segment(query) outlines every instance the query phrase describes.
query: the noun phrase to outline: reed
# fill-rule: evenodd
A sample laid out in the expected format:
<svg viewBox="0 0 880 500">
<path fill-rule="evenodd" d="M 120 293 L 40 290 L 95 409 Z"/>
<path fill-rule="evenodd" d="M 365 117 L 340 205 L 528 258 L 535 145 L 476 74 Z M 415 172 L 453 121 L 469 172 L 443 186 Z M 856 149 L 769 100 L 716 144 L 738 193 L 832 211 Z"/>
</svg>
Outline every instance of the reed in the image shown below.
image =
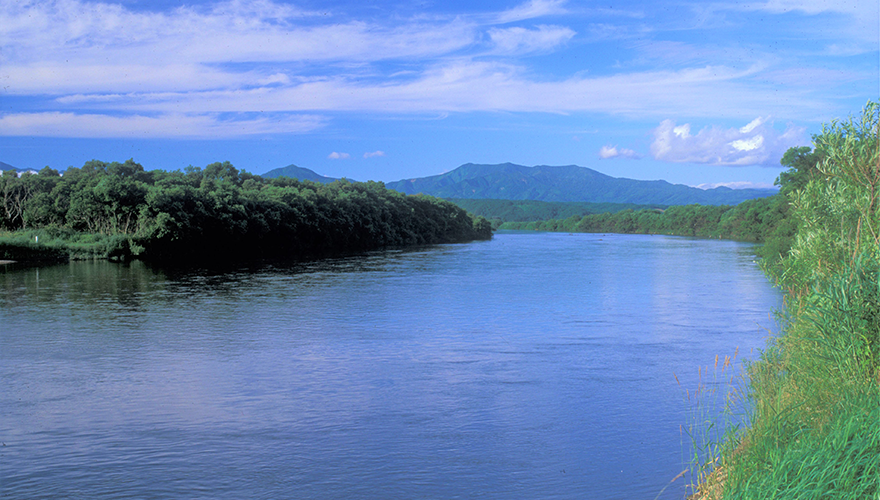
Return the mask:
<svg viewBox="0 0 880 500">
<path fill-rule="evenodd" d="M 693 389 L 684 388 L 685 402 L 690 412 L 689 424 L 680 426 L 683 442 L 683 449 L 688 449 L 688 455 L 683 458 L 689 482 L 685 489 L 692 498 L 716 498 L 724 473 L 722 459 L 731 443 L 735 442 L 736 435 L 749 423 L 745 395 L 746 381 L 741 363 L 737 361 L 739 348 L 732 355 L 716 355 L 712 364 L 698 367 L 697 387 Z M 681 385 L 677 375 L 673 374 L 677 383 Z"/>
</svg>

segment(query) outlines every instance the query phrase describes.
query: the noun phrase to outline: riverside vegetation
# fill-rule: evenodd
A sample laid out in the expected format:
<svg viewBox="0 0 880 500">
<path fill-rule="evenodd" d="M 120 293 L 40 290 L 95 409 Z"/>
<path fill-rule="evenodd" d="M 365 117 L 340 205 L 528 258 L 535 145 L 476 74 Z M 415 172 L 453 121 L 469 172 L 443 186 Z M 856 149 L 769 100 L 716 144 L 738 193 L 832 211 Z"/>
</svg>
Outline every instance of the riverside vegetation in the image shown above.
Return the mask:
<svg viewBox="0 0 880 500">
<path fill-rule="evenodd" d="M 780 316 L 783 329 L 757 360 L 747 366 L 748 427 L 740 432 L 730 432 L 725 440 L 713 444 L 712 460 L 702 465 L 708 479 L 700 487 L 700 497 L 707 499 L 876 499 L 880 498 L 880 275 L 880 103 L 869 103 L 858 118 L 829 123 L 814 139 L 814 152 L 803 149 L 789 151 L 788 159 L 796 158 L 792 169 L 780 176 L 780 203 L 787 204 L 786 215 L 794 232 L 781 243 L 768 238 L 774 252 L 761 261 L 766 272 L 785 293 L 785 304 Z"/>
<path fill-rule="evenodd" d="M 790 216 L 791 206 L 787 193 L 813 170 L 817 157 L 809 147 L 789 149 L 781 161 L 782 165 L 789 167 L 789 171 L 781 175 L 777 182 L 781 187 L 779 193 L 773 196 L 748 200 L 734 206 L 724 205 L 717 206 L 696 204 L 659 207 L 628 208 L 614 211 L 610 210 L 598 213 L 574 214 L 564 219 L 501 221 L 496 213 L 484 212 L 485 216 L 491 219 L 495 227 L 500 229 L 570 232 L 636 234 L 657 234 L 706 238 L 721 238 L 765 244 L 757 249 L 760 255 L 774 261 L 787 252 L 795 232 L 794 219 Z"/>
<path fill-rule="evenodd" d="M 409 196 L 385 188 L 382 183 L 338 181 L 328 184 L 284 178 L 267 179 L 238 170 L 228 162 L 211 164 L 204 169 L 189 167 L 183 171 L 147 171 L 131 159 L 123 163 L 90 161 L 81 168 L 70 168 L 62 175 L 47 166 L 37 174 L 17 176 L 11 171 L 0 177 L 0 259 L 134 258 L 168 261 L 238 256 L 259 257 L 298 257 L 367 250 L 386 247 L 457 242 L 491 238 L 492 226 L 485 218 L 473 217 L 450 202 L 423 195 Z"/>
</svg>

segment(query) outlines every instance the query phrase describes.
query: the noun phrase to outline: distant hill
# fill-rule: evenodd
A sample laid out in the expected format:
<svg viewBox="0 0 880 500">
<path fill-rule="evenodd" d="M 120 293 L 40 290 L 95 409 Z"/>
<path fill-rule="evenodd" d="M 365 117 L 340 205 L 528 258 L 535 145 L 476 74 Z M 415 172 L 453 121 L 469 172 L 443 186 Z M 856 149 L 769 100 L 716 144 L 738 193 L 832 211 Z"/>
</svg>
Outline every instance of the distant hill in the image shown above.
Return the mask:
<svg viewBox="0 0 880 500">
<path fill-rule="evenodd" d="M 10 170 L 19 171 L 19 169 L 8 164 L 4 162 L 0 161 L 0 171 L 8 171 Z"/>
<path fill-rule="evenodd" d="M 300 180 L 306 180 L 324 183 L 329 183 L 338 180 L 338 179 L 320 175 L 310 169 L 299 167 L 293 164 L 292 164 L 282 168 L 277 168 L 263 174 L 260 177 L 269 178 L 288 177 Z"/>
<path fill-rule="evenodd" d="M 422 193 L 443 198 L 526 200 L 556 202 L 625 203 L 648 205 L 684 205 L 688 204 L 717 205 L 734 205 L 746 200 L 770 196 L 778 192 L 773 189 L 747 189 L 735 190 L 723 187 L 706 190 L 660 180 L 646 181 L 612 177 L 588 168 L 574 165 L 564 166 L 542 166 L 528 167 L 509 163 L 494 165 L 482 165 L 469 163 L 445 174 L 386 183 L 386 187 L 408 194 Z"/>
</svg>

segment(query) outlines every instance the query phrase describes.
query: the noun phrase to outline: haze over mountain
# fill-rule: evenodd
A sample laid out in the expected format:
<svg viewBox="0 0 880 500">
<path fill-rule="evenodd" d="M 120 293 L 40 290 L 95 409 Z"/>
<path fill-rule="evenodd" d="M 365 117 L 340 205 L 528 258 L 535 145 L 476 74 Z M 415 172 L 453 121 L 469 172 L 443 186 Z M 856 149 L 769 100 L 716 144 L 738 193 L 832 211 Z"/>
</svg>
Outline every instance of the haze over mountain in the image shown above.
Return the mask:
<svg viewBox="0 0 880 500">
<path fill-rule="evenodd" d="M 694 204 L 713 205 L 737 204 L 748 199 L 767 197 L 776 193 L 776 189 L 733 189 L 722 187 L 706 190 L 679 184 L 672 184 L 663 180 L 647 181 L 613 177 L 588 168 L 574 165 L 562 166 L 540 166 L 530 167 L 508 163 L 493 165 L 468 164 L 440 175 L 386 183 L 386 187 L 410 194 L 422 193 L 444 198 L 529 200 L 563 202 L 622 203 L 676 205 Z"/>
</svg>

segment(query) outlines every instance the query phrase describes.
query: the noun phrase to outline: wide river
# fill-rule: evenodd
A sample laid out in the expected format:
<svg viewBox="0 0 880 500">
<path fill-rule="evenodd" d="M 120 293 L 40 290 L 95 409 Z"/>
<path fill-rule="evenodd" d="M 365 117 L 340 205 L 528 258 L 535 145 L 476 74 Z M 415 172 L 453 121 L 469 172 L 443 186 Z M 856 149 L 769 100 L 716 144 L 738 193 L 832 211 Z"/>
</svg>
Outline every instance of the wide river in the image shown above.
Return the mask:
<svg viewBox="0 0 880 500">
<path fill-rule="evenodd" d="M 715 355 L 754 359 L 776 326 L 772 314 L 782 300 L 755 264 L 750 244 L 657 236 L 501 232 L 492 241 L 392 251 L 299 264 L 230 265 L 226 270 L 168 270 L 137 263 L 81 262 L 42 268 L 0 267 L 0 494 L 3 498 L 433 499 L 682 499 L 689 476 L 669 482 L 687 468 L 692 442 L 686 430 L 704 410 L 687 399 L 701 382 L 708 387 L 731 373 L 714 367 Z"/>
</svg>

